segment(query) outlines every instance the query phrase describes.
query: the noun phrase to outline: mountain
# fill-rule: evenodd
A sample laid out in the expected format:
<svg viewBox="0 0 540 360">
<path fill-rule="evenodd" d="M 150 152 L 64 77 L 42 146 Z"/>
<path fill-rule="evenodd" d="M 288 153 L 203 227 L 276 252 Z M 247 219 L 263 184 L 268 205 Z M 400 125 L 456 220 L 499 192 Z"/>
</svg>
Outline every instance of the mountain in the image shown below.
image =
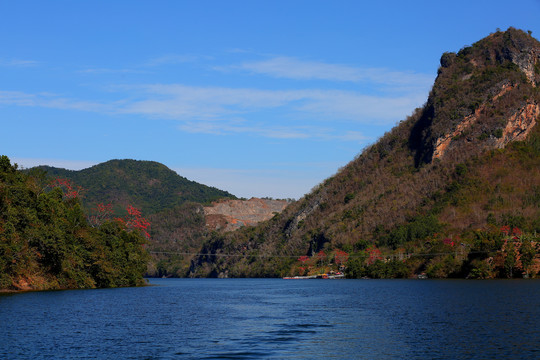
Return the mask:
<svg viewBox="0 0 540 360">
<path fill-rule="evenodd" d="M 351 277 L 412 277 L 416 276 L 485 278 L 492 277 L 537 276 L 539 269 L 538 248 L 540 224 L 540 133 L 538 125 L 540 110 L 540 43 L 529 34 L 513 28 L 503 32 L 499 31 L 455 53 L 448 52 L 442 55 L 436 80 L 425 104 L 311 192 L 265 223 L 226 234 L 213 234 L 202 247 L 201 254 L 191 262 L 190 276 L 234 277 L 251 276 L 281 276 L 337 270 L 336 264 L 347 262 L 347 275 Z"/>
<path fill-rule="evenodd" d="M 128 205 L 138 208 L 151 224 L 148 248 L 152 256 L 148 266 L 147 274 L 153 276 L 184 276 L 188 273 L 192 254 L 198 252 L 202 244 L 212 231 L 229 231 L 245 225 L 252 225 L 272 217 L 286 206 L 287 201 L 283 200 L 259 199 L 239 200 L 228 192 L 194 182 L 180 176 L 162 164 L 149 161 L 123 160 L 112 160 L 83 170 L 75 171 L 45 166 L 37 167 L 46 173 L 49 178 L 68 179 L 73 187 L 81 187 L 80 193 L 87 212 L 94 215 L 99 204 L 111 204 L 113 212 L 117 214 L 124 214 Z"/>
<path fill-rule="evenodd" d="M 233 194 L 186 179 L 159 162 L 127 160 L 111 160 L 82 170 L 76 171 L 44 166 L 27 170 L 31 172 L 44 171 L 48 178 L 68 180 L 73 188 L 81 188 L 80 193 L 86 213 L 95 215 L 99 204 L 111 204 L 112 213 L 124 215 L 129 205 L 141 210 L 142 215 L 150 222 L 148 248 L 152 256 L 149 262 L 147 274 L 154 276 L 184 276 L 189 269 L 190 253 L 197 252 L 205 238 L 207 231 L 203 209 L 203 205 L 219 199 L 237 199 Z"/>
<path fill-rule="evenodd" d="M 82 170 L 76 171 L 44 166 L 39 167 L 51 177 L 56 178 L 65 178 L 70 180 L 75 184 L 84 188 L 82 193 L 85 205 L 90 208 L 95 206 L 99 203 L 109 203 L 122 208 L 129 204 L 139 208 L 147 215 L 174 208 L 187 202 L 208 203 L 218 199 L 225 198 L 235 199 L 234 195 L 222 190 L 197 183 L 179 175 L 162 164 L 151 161 L 125 160 L 111 160 Z"/>
</svg>

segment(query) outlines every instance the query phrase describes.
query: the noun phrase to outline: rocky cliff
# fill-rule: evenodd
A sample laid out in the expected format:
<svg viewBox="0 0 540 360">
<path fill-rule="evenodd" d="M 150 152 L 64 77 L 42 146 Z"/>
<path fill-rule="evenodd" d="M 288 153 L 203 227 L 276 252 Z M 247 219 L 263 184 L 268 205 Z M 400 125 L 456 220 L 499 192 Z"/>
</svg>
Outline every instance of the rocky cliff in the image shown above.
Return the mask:
<svg viewBox="0 0 540 360">
<path fill-rule="evenodd" d="M 243 226 L 252 226 L 262 221 L 268 220 L 277 214 L 282 212 L 288 203 L 286 200 L 276 200 L 268 199 L 252 198 L 248 200 L 223 200 L 212 203 L 212 206 L 204 207 L 204 211 L 206 219 L 206 227 L 212 230 L 229 231 L 235 230 Z"/>
<path fill-rule="evenodd" d="M 494 33 L 469 47 L 465 47 L 458 53 L 445 53 L 442 57 L 437 79 L 428 100 L 424 122 L 416 129 L 423 134 L 418 145 L 424 152 L 420 158 L 427 162 L 448 157 L 463 159 L 489 149 L 502 148 L 511 142 L 525 139 L 535 125 L 540 112 L 538 89 L 540 82 L 540 49 L 538 41 L 521 31 L 511 28 L 504 32 Z"/>
</svg>

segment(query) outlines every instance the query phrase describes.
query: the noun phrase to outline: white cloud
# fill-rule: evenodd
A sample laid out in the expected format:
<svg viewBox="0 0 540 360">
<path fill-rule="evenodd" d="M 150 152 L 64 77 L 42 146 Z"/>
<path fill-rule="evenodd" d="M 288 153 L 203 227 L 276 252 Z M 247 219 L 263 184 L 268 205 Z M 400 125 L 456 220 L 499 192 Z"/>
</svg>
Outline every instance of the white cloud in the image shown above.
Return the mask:
<svg viewBox="0 0 540 360">
<path fill-rule="evenodd" d="M 0 91 L 0 104 L 86 111 L 107 114 L 130 114 L 159 119 L 169 119 L 178 121 L 180 130 L 194 133 L 223 134 L 240 133 L 272 138 L 289 139 L 314 138 L 364 141 L 363 135 L 340 129 L 344 123 L 391 125 L 404 118 L 425 101 L 432 79 L 427 75 L 373 68 L 361 68 L 343 65 L 301 60 L 290 57 L 275 57 L 264 61 L 250 62 L 228 67 L 279 78 L 338 81 L 364 84 L 382 86 L 386 91 L 383 95 L 373 90 L 370 95 L 358 90 L 340 90 L 333 88 L 270 89 L 205 86 L 193 86 L 181 84 L 151 84 L 110 86 L 102 101 L 88 101 L 70 98 L 57 94 L 38 93 L 34 94 L 14 91 Z M 198 58 L 190 55 L 168 55 L 150 60 L 146 66 L 194 61 Z M 128 69 L 118 69 L 95 68 L 82 71 L 88 73 L 132 72 Z M 110 100 L 111 93 L 115 93 L 116 101 Z"/>
<path fill-rule="evenodd" d="M 51 93 L 42 93 L 32 94 L 16 91 L 0 91 L 0 104 L 20 106 L 39 107 L 51 108 L 69 110 L 89 111 L 94 112 L 100 112 L 104 113 L 112 111 L 112 104 L 105 104 L 96 102 L 82 101 L 61 97 L 60 95 Z"/>
<path fill-rule="evenodd" d="M 210 59 L 212 58 L 207 56 L 189 55 L 170 54 L 159 57 L 154 58 L 149 60 L 144 66 L 154 67 L 157 66 L 175 64 L 179 64 L 186 63 L 195 62 L 202 59 Z"/>
<path fill-rule="evenodd" d="M 135 100 L 118 109 L 119 112 L 149 115 L 157 117 L 187 121 L 206 119 L 224 119 L 229 117 L 266 109 L 285 109 L 288 113 L 296 116 L 330 120 L 344 120 L 362 123 L 385 122 L 393 123 L 406 115 L 422 102 L 424 97 L 419 95 L 395 97 L 369 96 L 352 91 L 332 90 L 266 90 L 242 88 L 196 87 L 181 85 L 171 85 L 156 84 L 129 88 L 144 93 L 143 100 Z"/>
<path fill-rule="evenodd" d="M 412 96 L 390 97 L 364 95 L 358 92 L 337 90 L 265 90 L 245 88 L 199 87 L 180 85 L 153 84 L 149 85 L 115 87 L 111 90 L 117 92 L 124 99 L 114 102 L 82 101 L 48 93 L 31 94 L 13 91 L 0 91 L 0 104 L 84 111 L 108 114 L 131 114 L 160 119 L 172 119 L 180 122 L 178 128 L 183 131 L 195 133 L 220 134 L 242 133 L 264 137 L 286 139 L 316 138 L 321 139 L 360 139 L 358 135 L 352 136 L 340 129 L 339 123 L 390 125 L 402 119 L 425 100 L 423 96 Z M 260 119 L 260 114 L 270 111 L 280 115 L 264 115 L 272 121 Z"/>
<path fill-rule="evenodd" d="M 375 96 L 371 96 L 349 91 L 329 90 L 327 91 L 312 91 L 309 97 L 309 100 L 298 106 L 297 110 L 319 117 L 348 120 L 360 123 L 391 123 L 404 118 L 408 114 L 425 100 L 425 96 L 416 95 L 393 97 Z"/>
<path fill-rule="evenodd" d="M 381 84 L 395 89 L 410 88 L 425 88 L 431 86 L 433 80 L 433 76 L 411 72 L 403 72 L 390 70 L 382 68 L 368 68 L 354 67 L 345 65 L 311 61 L 304 61 L 291 57 L 285 57 L 281 56 L 261 61 L 245 62 L 240 65 L 233 65 L 222 69 L 237 69 L 279 78 L 284 78 L 302 80 L 325 80 L 332 81 Z"/>
<path fill-rule="evenodd" d="M 19 106 L 35 106 L 35 95 L 31 94 L 27 94 L 23 92 L 13 91 L 0 91 L 0 104 L 14 105 Z"/>
<path fill-rule="evenodd" d="M 234 134 L 241 134 L 254 135 L 271 138 L 282 139 L 299 139 L 313 137 L 313 129 L 306 127 L 282 126 L 271 126 L 259 123 L 247 126 L 244 121 L 198 121 L 196 122 L 186 122 L 179 126 L 180 130 L 191 133 L 198 133 L 219 135 Z"/>
<path fill-rule="evenodd" d="M 122 69 L 102 68 L 90 68 L 78 71 L 79 73 L 86 74 L 140 74 L 144 73 L 144 71 L 133 69 Z"/>
<path fill-rule="evenodd" d="M 0 59 L 0 66 L 7 67 L 30 67 L 35 66 L 39 64 L 39 62 L 33 60 L 13 59 L 8 59 L 10 60 L 4 59 Z"/>
</svg>

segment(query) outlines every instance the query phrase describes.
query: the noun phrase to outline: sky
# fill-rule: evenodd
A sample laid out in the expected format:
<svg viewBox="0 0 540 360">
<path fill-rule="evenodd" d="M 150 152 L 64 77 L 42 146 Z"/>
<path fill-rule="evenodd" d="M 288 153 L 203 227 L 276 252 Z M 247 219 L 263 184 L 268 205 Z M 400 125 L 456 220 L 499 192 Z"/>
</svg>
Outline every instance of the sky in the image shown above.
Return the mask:
<svg viewBox="0 0 540 360">
<path fill-rule="evenodd" d="M 158 161 L 188 179 L 231 192 L 238 197 L 300 198 L 350 161 L 426 101 L 444 52 L 455 52 L 500 29 L 515 28 L 532 31 L 533 37 L 540 38 L 540 0 L 506 1 L 330 1 L 306 0 L 240 1 L 178 0 L 52 1 L 0 0 L 0 152 L 24 168 L 45 164 L 77 171 L 115 158 Z"/>
</svg>

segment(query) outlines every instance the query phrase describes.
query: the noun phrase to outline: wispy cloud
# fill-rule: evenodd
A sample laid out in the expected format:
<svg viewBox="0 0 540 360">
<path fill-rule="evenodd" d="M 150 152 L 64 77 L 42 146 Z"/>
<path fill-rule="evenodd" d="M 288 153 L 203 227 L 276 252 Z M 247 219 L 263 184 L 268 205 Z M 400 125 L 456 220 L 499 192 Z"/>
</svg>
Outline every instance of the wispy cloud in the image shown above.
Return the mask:
<svg viewBox="0 0 540 360">
<path fill-rule="evenodd" d="M 0 59 L 0 66 L 5 67 L 30 67 L 37 66 L 40 62 L 32 60 L 16 59 Z"/>
<path fill-rule="evenodd" d="M 392 124 L 401 119 L 424 99 L 417 97 L 383 97 L 369 96 L 350 91 L 332 90 L 265 90 L 246 88 L 206 87 L 198 87 L 179 85 L 152 84 L 135 86 L 118 86 L 110 89 L 119 93 L 121 100 L 114 102 L 83 101 L 46 93 L 31 94 L 12 91 L 0 91 L 0 104 L 85 111 L 109 114 L 130 114 L 159 119 L 172 119 L 180 122 L 178 128 L 184 132 L 215 134 L 245 134 L 278 139 L 299 139 L 312 138 L 321 139 L 366 140 L 361 133 L 341 132 L 333 124 L 348 122 L 356 124 Z M 258 118 L 265 112 L 266 120 Z"/>
<path fill-rule="evenodd" d="M 219 135 L 240 134 L 277 139 L 304 139 L 349 141 L 361 143 L 365 143 L 374 140 L 359 131 L 341 131 L 334 128 L 314 125 L 306 126 L 301 126 L 292 124 L 285 126 L 274 125 L 261 122 L 251 123 L 244 121 L 232 121 L 224 120 L 222 121 L 206 121 L 188 122 L 182 123 L 179 127 L 180 130 L 190 133 L 198 133 Z"/>
<path fill-rule="evenodd" d="M 240 134 L 255 135 L 269 138 L 282 139 L 303 139 L 313 137 L 313 129 L 306 127 L 297 127 L 273 126 L 262 123 L 257 123 L 248 125 L 244 122 L 232 121 L 199 121 L 197 122 L 186 122 L 179 126 L 180 130 L 190 133 L 199 133 L 220 135 L 235 134 Z"/>
<path fill-rule="evenodd" d="M 134 69 L 125 68 L 127 69 L 100 68 L 87 68 L 89 69 L 84 69 L 77 72 L 84 74 L 140 74 L 145 72 L 146 71 Z"/>
<path fill-rule="evenodd" d="M 63 97 L 57 94 L 47 93 L 42 93 L 32 94 L 15 91 L 0 91 L 0 104 L 20 106 L 53 108 L 68 110 L 76 110 L 83 111 L 100 112 L 104 113 L 108 112 L 112 112 L 112 108 L 110 104 L 106 104 L 95 102 L 75 100 Z"/>
<path fill-rule="evenodd" d="M 129 90 L 145 93 L 144 99 L 131 102 L 121 109 L 120 112 L 142 114 L 178 120 L 211 119 L 224 118 L 266 109 L 285 109 L 288 113 L 297 116 L 317 119 L 354 121 L 359 123 L 388 122 L 394 122 L 420 103 L 422 96 L 381 97 L 364 95 L 353 91 L 331 90 L 265 90 L 245 88 L 197 87 L 181 85 L 173 85 L 155 84 L 130 87 Z"/>
<path fill-rule="evenodd" d="M 134 101 L 124 107 L 121 112 L 144 114 L 181 120 L 198 119 L 207 119 L 227 117 L 256 110 L 281 107 L 295 101 L 301 100 L 306 97 L 303 91 L 278 91 L 243 88 L 209 87 L 200 87 L 180 85 L 156 84 L 152 85 L 144 85 L 133 87 L 123 87 L 129 91 L 138 92 L 140 97 L 144 100 Z"/>
<path fill-rule="evenodd" d="M 345 82 L 365 82 L 399 88 L 406 87 L 429 87 L 433 81 L 433 76 L 411 72 L 407 72 L 395 71 L 382 68 L 366 68 L 312 61 L 305 61 L 292 57 L 280 56 L 261 61 L 245 62 L 239 65 L 232 65 L 227 67 L 215 68 L 223 70 L 228 69 L 241 70 L 273 77 L 301 80 L 321 80 Z"/>
<path fill-rule="evenodd" d="M 269 89 L 250 87 L 193 86 L 182 84 L 149 84 L 108 86 L 106 94 L 99 100 L 90 101 L 56 94 L 9 91 L 0 91 L 0 104 L 9 105 L 85 111 L 107 114 L 127 114 L 156 119 L 178 120 L 178 129 L 185 132 L 226 135 L 231 134 L 242 134 L 279 139 L 335 139 L 364 142 L 368 140 L 362 133 L 350 131 L 351 126 L 343 123 L 361 125 L 372 124 L 386 126 L 401 120 L 424 101 L 433 80 L 429 75 L 395 71 L 376 68 L 362 68 L 345 65 L 301 60 L 291 57 L 280 56 L 261 61 L 246 62 L 220 69 L 294 80 L 325 80 L 333 84 L 295 82 L 299 88 L 291 89 L 289 82 L 286 88 Z M 148 67 L 196 61 L 202 57 L 190 55 L 168 55 L 154 58 L 143 65 L 130 69 L 89 68 L 79 72 L 90 74 L 130 73 L 152 71 Z M 359 83 L 358 90 L 342 89 L 336 82 Z M 384 91 L 372 91 L 365 89 L 375 87 Z"/>
<path fill-rule="evenodd" d="M 151 67 L 165 65 L 176 64 L 180 64 L 194 62 L 198 61 L 202 59 L 206 59 L 207 60 L 212 58 L 208 56 L 193 55 L 183 54 L 170 54 L 150 59 L 150 60 L 143 65 Z"/>
<path fill-rule="evenodd" d="M 145 62 L 135 64 L 131 67 L 121 68 L 106 68 L 92 67 L 78 71 L 79 73 L 88 74 L 144 74 L 154 70 L 148 69 L 165 65 L 172 65 L 190 63 L 196 62 L 202 60 L 208 60 L 212 58 L 208 56 L 190 55 L 183 55 L 175 54 L 173 55 L 166 55 L 153 58 Z"/>
</svg>

